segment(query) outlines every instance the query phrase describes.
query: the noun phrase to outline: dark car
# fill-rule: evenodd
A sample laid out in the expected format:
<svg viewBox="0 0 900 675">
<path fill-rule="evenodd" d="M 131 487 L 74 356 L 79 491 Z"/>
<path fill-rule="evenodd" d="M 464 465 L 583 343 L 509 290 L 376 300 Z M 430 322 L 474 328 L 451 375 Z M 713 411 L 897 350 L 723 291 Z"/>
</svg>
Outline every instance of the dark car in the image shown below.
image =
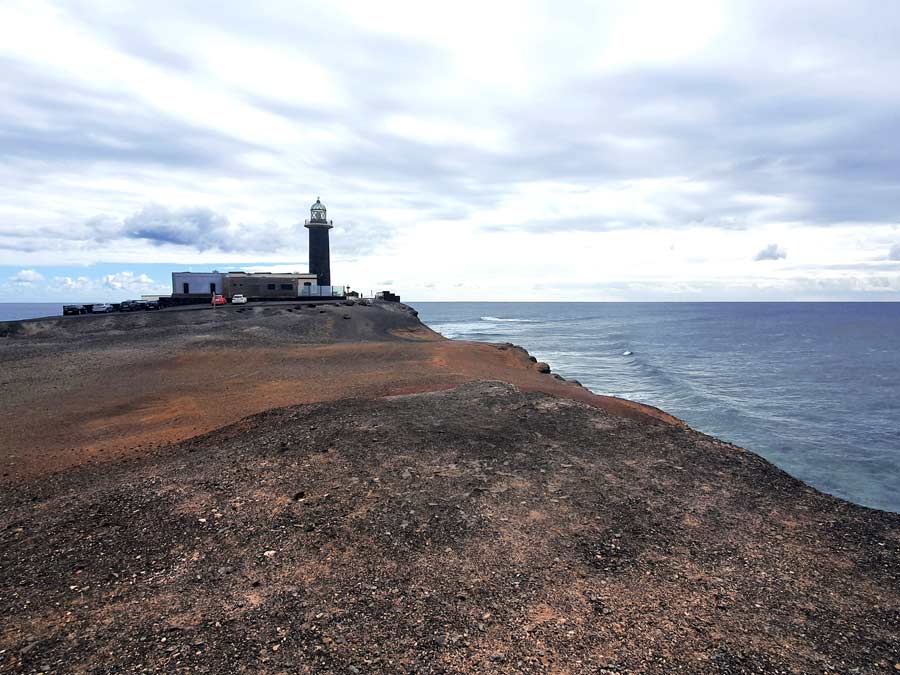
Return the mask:
<svg viewBox="0 0 900 675">
<path fill-rule="evenodd" d="M 79 315 L 88 313 L 88 309 L 83 305 L 63 305 L 63 315 Z"/>
</svg>

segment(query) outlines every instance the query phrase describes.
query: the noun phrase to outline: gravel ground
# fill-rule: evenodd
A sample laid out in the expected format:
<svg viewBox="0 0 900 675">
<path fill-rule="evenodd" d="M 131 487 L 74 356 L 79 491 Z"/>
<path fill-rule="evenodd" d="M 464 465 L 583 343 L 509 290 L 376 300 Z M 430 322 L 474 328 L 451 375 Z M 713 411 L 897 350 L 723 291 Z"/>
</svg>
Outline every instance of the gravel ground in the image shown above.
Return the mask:
<svg viewBox="0 0 900 675">
<path fill-rule="evenodd" d="M 622 418 L 576 401 L 519 390 L 505 383 L 480 382 L 448 391 L 372 400 L 347 400 L 273 410 L 142 457 L 97 467 L 89 466 L 11 487 L 0 496 L 0 616 L 0 669 L 5 672 L 410 673 L 891 673 L 900 665 L 900 516 L 859 507 L 816 492 L 751 453 L 671 424 Z"/>
</svg>

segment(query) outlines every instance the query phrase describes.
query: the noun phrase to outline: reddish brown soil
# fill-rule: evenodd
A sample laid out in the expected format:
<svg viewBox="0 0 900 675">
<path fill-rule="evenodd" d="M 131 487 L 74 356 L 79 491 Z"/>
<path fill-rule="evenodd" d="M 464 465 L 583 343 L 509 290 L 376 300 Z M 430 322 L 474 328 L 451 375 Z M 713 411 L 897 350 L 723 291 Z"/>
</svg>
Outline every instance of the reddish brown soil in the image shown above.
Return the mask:
<svg viewBox="0 0 900 675">
<path fill-rule="evenodd" d="M 225 319 L 236 325 L 209 324 L 214 310 L 54 320 L 0 340 L 4 372 L 0 400 L 0 464 L 4 478 L 16 480 L 89 462 L 116 459 L 213 430 L 247 416 L 272 408 L 346 398 L 364 398 L 447 389 L 469 381 L 489 379 L 509 382 L 526 390 L 557 394 L 625 415 L 651 416 L 679 423 L 661 411 L 620 399 L 598 396 L 575 384 L 539 372 L 524 350 L 504 345 L 447 341 L 408 315 L 379 307 L 345 306 L 297 310 L 290 307 L 228 309 Z M 159 335 L 157 323 L 170 323 L 177 318 L 169 335 Z"/>
</svg>

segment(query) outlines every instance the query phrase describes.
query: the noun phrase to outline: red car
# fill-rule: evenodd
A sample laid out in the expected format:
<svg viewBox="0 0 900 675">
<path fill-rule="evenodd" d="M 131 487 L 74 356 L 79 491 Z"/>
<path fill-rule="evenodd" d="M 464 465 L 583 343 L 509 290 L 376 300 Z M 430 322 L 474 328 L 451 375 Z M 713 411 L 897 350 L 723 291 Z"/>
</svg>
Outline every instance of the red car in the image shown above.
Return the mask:
<svg viewBox="0 0 900 675">
<path fill-rule="evenodd" d="M 212 306 L 221 305 L 226 305 L 226 300 L 223 294 L 213 294 L 211 302 Z"/>
</svg>

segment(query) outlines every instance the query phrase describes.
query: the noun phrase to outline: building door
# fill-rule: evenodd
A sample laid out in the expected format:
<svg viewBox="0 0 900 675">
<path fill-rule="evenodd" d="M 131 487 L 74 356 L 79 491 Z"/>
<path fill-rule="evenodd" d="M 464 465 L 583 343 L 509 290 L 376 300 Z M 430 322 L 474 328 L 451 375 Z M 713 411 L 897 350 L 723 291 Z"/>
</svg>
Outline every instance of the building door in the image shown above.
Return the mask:
<svg viewBox="0 0 900 675">
<path fill-rule="evenodd" d="M 210 283 L 210 292 L 211 294 L 215 294 L 216 292 L 216 287 L 215 283 Z"/>
<path fill-rule="evenodd" d="M 183 282 L 183 293 L 185 294 L 189 294 L 189 283 L 185 282 L 184 284 Z"/>
</svg>

